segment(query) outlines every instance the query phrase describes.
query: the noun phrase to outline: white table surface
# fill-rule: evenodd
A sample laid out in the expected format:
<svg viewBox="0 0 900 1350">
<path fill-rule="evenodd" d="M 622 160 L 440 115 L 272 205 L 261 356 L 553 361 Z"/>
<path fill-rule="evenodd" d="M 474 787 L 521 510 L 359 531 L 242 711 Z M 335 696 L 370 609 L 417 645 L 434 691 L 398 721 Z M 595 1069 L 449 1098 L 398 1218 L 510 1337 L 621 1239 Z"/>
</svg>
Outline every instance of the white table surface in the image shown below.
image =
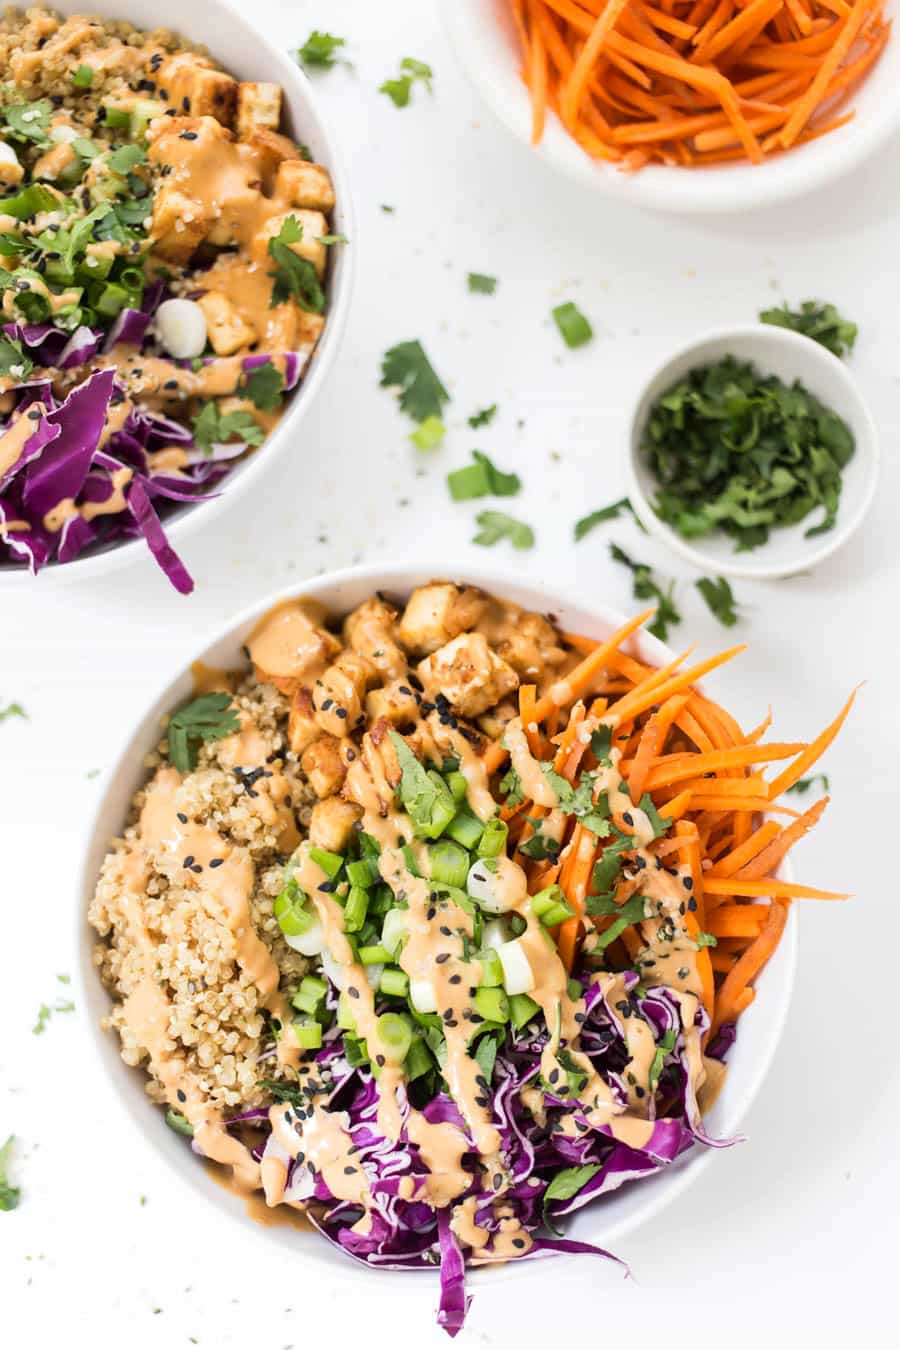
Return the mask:
<svg viewBox="0 0 900 1350">
<path fill-rule="evenodd" d="M 314 26 L 346 35 L 353 64 L 316 80 L 349 164 L 358 214 L 358 284 L 344 348 L 301 431 L 292 464 L 283 459 L 243 502 L 183 549 L 198 590 L 182 600 L 149 562 L 95 582 L 1 592 L 0 701 L 21 700 L 30 717 L 0 724 L 3 930 L 0 990 L 0 1140 L 15 1132 L 22 1205 L 0 1219 L 4 1343 L 26 1346 L 305 1347 L 328 1343 L 374 1349 L 445 1344 L 433 1321 L 436 1285 L 325 1276 L 185 1195 L 102 1093 L 78 1015 L 57 1015 L 42 1037 L 31 1034 L 39 1004 L 66 993 L 55 977 L 73 968 L 72 915 L 80 833 L 97 788 L 89 772 L 106 765 L 134 712 L 209 630 L 270 589 L 352 561 L 444 555 L 449 572 L 491 557 L 469 544 L 476 505 L 451 505 L 442 479 L 479 445 L 525 479 L 513 511 L 537 526 L 538 547 L 515 558 L 525 574 L 579 587 L 621 608 L 631 608 L 629 577 L 607 557 L 610 538 L 682 582 L 683 631 L 709 652 L 724 639 L 677 560 L 621 522 L 572 547 L 573 519 L 621 494 L 622 426 L 636 380 L 658 357 L 707 326 L 744 322 L 777 297 L 832 299 L 861 325 L 854 365 L 884 436 L 885 472 L 873 512 L 856 540 L 814 574 L 775 584 L 737 583 L 750 651 L 717 678 L 717 689 L 741 718 L 756 721 L 773 701 L 778 735 L 810 736 L 834 714 L 856 682 L 866 681 L 845 734 L 826 756 L 834 799 L 822 827 L 796 853 L 803 880 L 857 893 L 851 903 L 803 905 L 799 972 L 790 1020 L 772 1071 L 746 1122 L 747 1143 L 722 1154 L 671 1210 L 620 1245 L 636 1276 L 630 1284 L 592 1260 L 534 1266 L 528 1280 L 480 1291 L 458 1344 L 506 1347 L 631 1335 L 669 1346 L 828 1344 L 868 1331 L 876 1348 L 894 1343 L 900 1164 L 895 933 L 900 913 L 890 849 L 897 835 L 897 625 L 900 468 L 895 450 L 900 338 L 900 176 L 890 155 L 804 202 L 731 220 L 668 219 L 636 213 L 550 175 L 482 113 L 449 52 L 432 2 L 244 0 L 243 9 L 283 47 L 297 46 Z M 393 342 L 420 337 L 452 394 L 444 449 L 416 453 L 392 395 L 378 388 L 379 357 Z M 435 90 L 401 111 L 375 90 L 407 54 L 432 63 Z M 548 313 L 560 300 L 575 299 L 595 324 L 596 341 L 576 353 L 563 348 Z M 469 269 L 499 276 L 494 298 L 466 294 Z M 474 435 L 464 422 L 472 410 L 498 401 L 496 424 Z"/>
</svg>

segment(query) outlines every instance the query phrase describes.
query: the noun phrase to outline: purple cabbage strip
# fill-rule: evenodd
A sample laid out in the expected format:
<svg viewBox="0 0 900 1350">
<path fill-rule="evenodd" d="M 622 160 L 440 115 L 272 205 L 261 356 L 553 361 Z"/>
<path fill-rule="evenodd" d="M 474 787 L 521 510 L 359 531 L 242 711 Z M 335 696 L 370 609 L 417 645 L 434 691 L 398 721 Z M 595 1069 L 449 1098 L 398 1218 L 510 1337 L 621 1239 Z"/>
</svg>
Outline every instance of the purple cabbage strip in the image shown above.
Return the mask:
<svg viewBox="0 0 900 1350">
<path fill-rule="evenodd" d="M 136 478 L 131 484 L 126 496 L 128 508 L 161 569 L 179 593 L 190 594 L 194 587 L 193 580 L 181 561 L 169 544 L 163 527 L 142 482 Z"/>
</svg>

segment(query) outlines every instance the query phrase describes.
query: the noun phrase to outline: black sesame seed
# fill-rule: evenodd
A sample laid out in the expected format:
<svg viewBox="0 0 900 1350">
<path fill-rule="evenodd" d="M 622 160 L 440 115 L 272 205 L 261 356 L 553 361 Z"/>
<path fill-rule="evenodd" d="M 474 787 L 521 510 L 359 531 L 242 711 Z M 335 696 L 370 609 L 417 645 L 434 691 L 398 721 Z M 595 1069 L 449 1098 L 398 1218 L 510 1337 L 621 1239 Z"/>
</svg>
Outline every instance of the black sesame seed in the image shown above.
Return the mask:
<svg viewBox="0 0 900 1350">
<path fill-rule="evenodd" d="M 512 1245 L 516 1248 L 521 1250 L 525 1248 L 526 1244 L 524 1239 L 520 1238 L 514 1238 L 512 1241 Z"/>
<path fill-rule="evenodd" d="M 436 955 L 436 964 L 442 964 L 450 959 L 450 953 L 443 952 Z"/>
<path fill-rule="evenodd" d="M 181 824 L 186 824 L 188 819 L 186 815 L 181 812 L 177 812 L 177 818 Z"/>
<path fill-rule="evenodd" d="M 359 991 L 356 987 L 350 986 L 348 989 L 348 993 L 350 997 L 357 999 L 360 997 Z"/>
<path fill-rule="evenodd" d="M 697 899 L 692 896 L 688 902 L 688 909 L 692 912 L 697 910 Z"/>
<path fill-rule="evenodd" d="M 180 1103 L 185 1103 L 187 1099 L 186 1095 L 181 1089 L 177 1089 L 177 1097 Z"/>
<path fill-rule="evenodd" d="M 343 1167 L 344 1174 L 349 1176 L 355 1174 L 357 1170 L 355 1166 L 350 1165 Z"/>
<path fill-rule="evenodd" d="M 633 826 L 634 822 L 632 814 L 626 811 L 623 815 L 623 819 L 629 826 Z"/>
<path fill-rule="evenodd" d="M 191 867 L 194 862 L 194 855 L 187 855 L 183 860 L 182 866 L 186 869 Z"/>
<path fill-rule="evenodd" d="M 209 864 L 210 868 L 217 868 L 224 864 L 224 858 L 215 858 L 211 859 Z"/>
<path fill-rule="evenodd" d="M 493 1189 L 498 1190 L 503 1186 L 503 1176 L 499 1173 L 495 1173 L 492 1180 Z"/>
<path fill-rule="evenodd" d="M 346 719 L 348 715 L 346 708 L 340 707 L 336 709 L 336 716 L 340 719 Z"/>
<path fill-rule="evenodd" d="M 460 974 L 453 974 L 449 979 L 449 984 L 457 985 L 461 983 L 462 977 Z"/>
<path fill-rule="evenodd" d="M 379 1067 L 383 1067 L 386 1061 L 384 1055 L 380 1054 L 376 1054 L 376 1062 Z"/>
</svg>

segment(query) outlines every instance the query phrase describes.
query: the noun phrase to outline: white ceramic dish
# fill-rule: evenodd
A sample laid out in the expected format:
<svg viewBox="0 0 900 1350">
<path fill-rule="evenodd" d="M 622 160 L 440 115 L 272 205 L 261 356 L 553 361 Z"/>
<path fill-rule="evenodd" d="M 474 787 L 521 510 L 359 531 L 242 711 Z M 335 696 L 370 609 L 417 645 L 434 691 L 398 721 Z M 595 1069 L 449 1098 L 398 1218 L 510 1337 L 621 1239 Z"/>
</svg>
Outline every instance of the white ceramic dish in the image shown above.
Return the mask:
<svg viewBox="0 0 900 1350">
<path fill-rule="evenodd" d="M 554 114 L 550 113 L 542 143 L 532 151 L 545 163 L 585 184 L 596 192 L 651 209 L 683 213 L 733 212 L 777 204 L 825 185 L 859 164 L 887 141 L 900 124 L 900 43 L 891 37 L 874 69 L 849 103 L 857 111 L 854 120 L 836 131 L 757 166 L 735 162 L 693 171 L 654 165 L 630 174 L 592 160 L 566 133 Z M 439 7 L 459 62 L 493 114 L 520 140 L 530 145 L 531 119 L 529 95 L 519 75 L 520 59 L 507 0 L 454 0 Z"/>
<path fill-rule="evenodd" d="M 134 791 L 146 780 L 142 759 L 159 738 L 159 718 L 191 694 L 190 660 L 200 660 L 220 669 L 243 665 L 241 647 L 260 615 L 281 600 L 301 593 L 316 598 L 337 616 L 349 610 L 377 589 L 404 599 L 413 587 L 435 577 L 454 575 L 445 563 L 425 563 L 415 567 L 404 565 L 358 568 L 330 574 L 268 596 L 241 614 L 187 656 L 180 671 L 167 680 L 150 706 L 139 713 L 104 781 L 85 842 L 76 920 L 78 1007 L 85 1014 L 88 1037 L 100 1060 L 95 1091 L 117 1097 L 135 1130 L 135 1148 L 152 1149 L 166 1158 L 186 1190 L 198 1191 L 221 1211 L 246 1222 L 242 1202 L 214 1184 L 184 1140 L 165 1125 L 163 1115 L 146 1098 L 143 1072 L 127 1068 L 120 1056 L 118 1037 L 99 1028 L 110 1003 L 91 960 L 96 935 L 86 922 L 86 911 L 108 843 L 122 829 Z M 762 1083 L 782 1032 L 793 984 L 797 946 L 796 916 L 792 909 L 782 944 L 760 981 L 758 997 L 742 1019 L 724 1090 L 705 1124 L 715 1137 L 733 1136 Z M 608 1247 L 673 1201 L 711 1161 L 715 1150 L 692 1150 L 664 1173 L 624 1188 L 574 1216 L 567 1235 Z M 564 627 L 602 638 L 624 622 L 623 616 L 599 604 L 590 605 L 501 572 L 466 570 L 462 579 L 537 610 L 553 613 Z M 284 1227 L 259 1227 L 260 1236 L 355 1277 L 398 1279 L 398 1274 L 372 1270 L 343 1256 L 315 1233 Z M 531 1281 L 539 1278 L 533 1263 L 510 1264 L 471 1272 L 474 1286 L 527 1272 Z M 660 665 L 672 656 L 670 649 L 643 632 L 629 646 L 636 655 Z"/>
<path fill-rule="evenodd" d="M 700 569 L 740 578 L 770 579 L 808 570 L 835 552 L 858 529 L 873 500 L 878 477 L 880 457 L 877 430 L 850 368 L 818 343 L 786 329 L 760 323 L 733 329 L 717 330 L 697 339 L 658 366 L 643 386 L 635 402 L 627 439 L 628 494 L 636 513 L 647 530 Z M 773 528 L 767 543 L 749 552 L 735 552 L 733 541 L 723 533 L 687 541 L 658 517 L 652 506 L 658 484 L 639 448 L 646 421 L 654 401 L 692 369 L 717 362 L 728 354 L 754 364 L 762 374 L 773 374 L 789 385 L 797 379 L 848 423 L 856 441 L 855 453 L 843 472 L 841 500 L 836 525 L 826 534 L 807 539 L 803 532 L 820 521 L 821 510 L 794 526 Z"/>
<path fill-rule="evenodd" d="M 254 484 L 278 458 L 295 449 L 298 426 L 317 393 L 339 348 L 350 300 L 356 235 L 349 184 L 338 150 L 320 114 L 312 86 L 295 61 L 267 41 L 260 32 L 223 0 L 74 0 L 46 0 L 50 7 L 64 14 L 87 13 L 128 21 L 141 28 L 169 27 L 193 42 L 205 45 L 226 70 L 240 79 L 278 82 L 284 91 L 284 127 L 288 133 L 309 146 L 314 158 L 328 168 L 334 183 L 336 205 L 332 219 L 334 232 L 345 234 L 353 243 L 332 250 L 326 286 L 327 305 L 325 330 L 297 390 L 286 404 L 284 416 L 263 445 L 235 466 L 224 482 L 218 498 L 179 508 L 164 519 L 167 536 L 176 547 L 192 532 L 209 525 Z M 151 558 L 146 542 L 142 538 L 119 542 L 63 565 L 49 563 L 36 578 L 22 565 L 0 561 L 0 585 L 43 586 L 107 573 L 142 558 Z"/>
</svg>

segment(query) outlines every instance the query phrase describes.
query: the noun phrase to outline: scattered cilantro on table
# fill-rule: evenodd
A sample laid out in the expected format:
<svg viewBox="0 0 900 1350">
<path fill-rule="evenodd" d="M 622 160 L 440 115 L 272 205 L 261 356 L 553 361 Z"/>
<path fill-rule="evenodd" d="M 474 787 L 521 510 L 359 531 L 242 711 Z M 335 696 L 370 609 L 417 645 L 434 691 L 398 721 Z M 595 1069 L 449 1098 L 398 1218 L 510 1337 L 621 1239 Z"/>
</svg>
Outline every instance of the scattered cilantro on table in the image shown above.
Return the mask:
<svg viewBox="0 0 900 1350">
<path fill-rule="evenodd" d="M 610 553 L 613 560 L 629 568 L 633 577 L 633 594 L 635 599 L 643 600 L 652 599 L 657 600 L 657 612 L 653 621 L 646 630 L 664 642 L 668 640 L 668 628 L 681 623 L 681 615 L 675 606 L 673 598 L 675 585 L 674 581 L 670 582 L 667 589 L 663 589 L 654 576 L 653 571 L 648 565 L 634 561 L 616 543 L 610 543 Z"/>
<path fill-rule="evenodd" d="M 643 526 L 636 516 L 628 498 L 624 497 L 579 519 L 574 525 L 574 538 L 577 543 L 599 525 L 619 518 L 625 513 L 630 514 L 641 530 L 645 532 Z"/>
<path fill-rule="evenodd" d="M 497 413 L 498 406 L 496 403 L 479 410 L 468 418 L 467 421 L 470 428 L 476 429 L 490 424 Z"/>
<path fill-rule="evenodd" d="M 723 626 L 732 627 L 738 622 L 739 616 L 736 610 L 736 602 L 730 585 L 726 579 L 720 576 L 716 578 L 703 577 L 695 581 L 696 589 L 700 592 L 709 609 Z"/>
<path fill-rule="evenodd" d="M 552 309 L 552 316 L 563 339 L 569 348 L 577 348 L 589 342 L 593 336 L 593 330 L 589 321 L 574 302 L 566 302 Z"/>
<path fill-rule="evenodd" d="M 829 777 L 825 774 L 817 774 L 807 778 L 799 780 L 786 790 L 789 792 L 794 792 L 801 795 L 809 791 L 817 782 L 821 782 L 822 790 L 826 793 L 830 791 L 830 782 Z"/>
<path fill-rule="evenodd" d="M 514 549 L 523 550 L 531 548 L 535 541 L 534 530 L 528 525 L 519 521 L 504 513 L 493 511 L 481 511 L 475 519 L 479 529 L 472 542 L 479 545 L 489 547 L 504 539 L 508 539 Z"/>
<path fill-rule="evenodd" d="M 21 1195 L 20 1188 L 11 1184 L 9 1176 L 9 1170 L 14 1142 L 14 1136 L 10 1135 L 0 1149 L 0 1211 L 10 1212 L 18 1206 Z"/>
<path fill-rule="evenodd" d="M 398 78 L 385 80 L 379 88 L 379 91 L 389 96 L 396 107 L 400 108 L 408 106 L 414 83 L 419 82 L 423 83 L 428 92 L 432 92 L 431 82 L 433 75 L 431 67 L 427 64 L 407 56 L 400 61 L 400 74 Z"/>
<path fill-rule="evenodd" d="M 475 294 L 494 295 L 497 285 L 497 278 L 486 274 L 470 272 L 467 278 L 468 291 Z"/>
<path fill-rule="evenodd" d="M 18 702 L 11 702 L 4 707 L 0 709 L 0 723 L 10 718 L 15 717 L 27 720 L 28 715 L 23 705 Z"/>
<path fill-rule="evenodd" d="M 449 400 L 450 396 L 430 362 L 421 343 L 417 339 L 395 345 L 383 356 L 380 386 L 399 389 L 399 401 L 401 409 L 420 425 L 430 417 L 441 418 L 442 408 Z"/>
<path fill-rule="evenodd" d="M 338 63 L 340 50 L 346 46 L 346 39 L 327 32 L 313 30 L 302 46 L 298 49 L 296 54 L 299 64 L 306 68 L 331 69 Z M 342 60 L 342 64 L 351 64 L 345 60 Z"/>
<path fill-rule="evenodd" d="M 503 472 L 496 467 L 487 455 L 477 449 L 472 452 L 473 463 L 447 475 L 447 483 L 451 498 L 456 501 L 472 500 L 489 495 L 502 496 L 516 495 L 521 487 L 521 481 L 517 474 Z"/>
</svg>

